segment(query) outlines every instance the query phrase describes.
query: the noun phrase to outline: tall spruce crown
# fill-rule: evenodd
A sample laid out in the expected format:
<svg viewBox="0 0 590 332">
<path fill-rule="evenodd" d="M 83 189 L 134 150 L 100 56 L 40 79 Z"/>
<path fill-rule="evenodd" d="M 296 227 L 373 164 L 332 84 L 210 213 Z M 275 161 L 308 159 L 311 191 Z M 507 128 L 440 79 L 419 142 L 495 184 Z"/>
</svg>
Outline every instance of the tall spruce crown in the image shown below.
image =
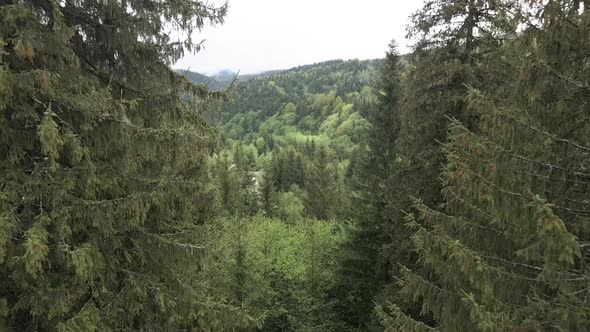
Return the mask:
<svg viewBox="0 0 590 332">
<path fill-rule="evenodd" d="M 379 315 L 389 331 L 584 331 L 590 327 L 590 307 L 587 302 L 588 282 L 589 209 L 590 175 L 585 165 L 590 153 L 589 127 L 587 119 L 590 73 L 587 54 L 590 49 L 590 1 L 529 1 L 523 6 L 516 2 L 480 1 L 461 1 L 465 5 L 498 10 L 503 22 L 515 21 L 521 29 L 517 34 L 505 30 L 503 35 L 516 36 L 508 39 L 495 39 L 496 32 L 516 25 L 493 24 L 478 30 L 476 48 L 472 48 L 471 62 L 464 62 L 464 48 L 435 49 L 428 52 L 446 52 L 447 63 L 467 65 L 473 83 L 464 85 L 461 113 L 456 113 L 457 107 L 439 108 L 446 123 L 446 138 L 439 140 L 438 152 L 443 156 L 440 178 L 442 188 L 439 200 L 414 198 L 406 217 L 407 227 L 412 230 L 411 242 L 418 257 L 415 266 L 400 266 L 399 285 L 403 299 L 410 299 L 414 306 L 404 306 L 407 302 L 391 302 L 389 308 L 380 308 Z M 426 10 L 415 16 L 425 20 L 432 20 L 432 8 L 461 9 L 459 1 L 429 1 Z M 445 21 L 452 27 L 466 27 L 470 15 L 463 16 L 464 21 Z M 416 69 L 415 75 L 433 73 Z M 437 65 L 425 64 L 425 68 L 442 68 Z M 485 10 L 477 10 L 478 16 L 485 17 Z M 467 39 L 458 44 L 467 47 Z M 426 26 L 418 21 L 417 28 Z"/>
<path fill-rule="evenodd" d="M 210 200 L 207 160 L 209 151 L 218 144 L 215 133 L 200 116 L 209 101 L 227 99 L 226 92 L 209 92 L 205 86 L 196 86 L 169 68 L 187 52 L 198 52 L 203 44 L 194 42 L 197 33 L 207 24 L 223 24 L 228 6 L 213 7 L 201 1 L 77 0 L 5 0 L 0 2 L 0 215 L 0 330 L 31 331 L 56 331 L 165 330 L 184 329 L 215 330 L 234 321 L 248 321 L 232 308 L 208 299 L 194 280 L 204 247 L 200 246 L 199 225 L 207 213 Z"/>
</svg>

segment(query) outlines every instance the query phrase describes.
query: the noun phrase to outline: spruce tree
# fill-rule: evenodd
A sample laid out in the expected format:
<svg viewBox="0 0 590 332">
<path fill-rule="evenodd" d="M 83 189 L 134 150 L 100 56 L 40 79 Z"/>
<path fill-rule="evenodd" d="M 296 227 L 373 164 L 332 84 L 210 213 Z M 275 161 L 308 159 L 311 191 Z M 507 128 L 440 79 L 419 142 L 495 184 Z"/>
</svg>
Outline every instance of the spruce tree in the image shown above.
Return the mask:
<svg viewBox="0 0 590 332">
<path fill-rule="evenodd" d="M 305 176 L 305 205 L 306 213 L 311 217 L 322 220 L 330 219 L 333 215 L 336 199 L 336 190 L 335 185 L 336 177 L 333 170 L 330 166 L 329 152 L 327 146 L 320 145 L 316 154 L 316 158 L 307 165 Z"/>
<path fill-rule="evenodd" d="M 389 269 L 382 255 L 382 246 L 388 242 L 385 231 L 388 223 L 386 212 L 387 208 L 386 193 L 389 189 L 384 185 L 390 173 L 395 156 L 395 143 L 397 132 L 397 114 L 401 93 L 401 77 L 400 58 L 395 45 L 393 41 L 389 46 L 381 72 L 381 78 L 375 88 L 375 100 L 368 100 L 359 106 L 362 116 L 372 125 L 366 140 L 357 153 L 357 160 L 353 172 L 352 187 L 354 208 L 350 210 L 355 218 L 349 242 L 345 244 L 345 255 L 341 263 L 340 292 L 347 294 L 341 298 L 343 319 L 350 321 L 352 325 L 366 326 L 370 320 L 375 295 L 382 285 L 389 281 Z"/>
<path fill-rule="evenodd" d="M 478 128 L 480 115 L 468 109 L 467 93 L 469 86 L 478 87 L 483 85 L 495 87 L 500 79 L 487 73 L 492 70 L 486 64 L 485 55 L 497 56 L 493 51 L 501 41 L 504 31 L 510 31 L 510 16 L 506 15 L 508 2 L 492 0 L 433 0 L 425 2 L 422 8 L 412 16 L 412 24 L 409 28 L 409 37 L 417 40 L 403 79 L 402 95 L 396 115 L 396 135 L 389 175 L 384 182 L 385 192 L 383 214 L 388 221 L 386 231 L 389 243 L 382 247 L 383 263 L 393 281 L 400 277 L 403 271 L 400 267 L 418 268 L 412 242 L 409 237 L 413 232 L 405 227 L 405 213 L 413 208 L 409 197 L 420 197 L 428 206 L 439 206 L 443 201 L 439 179 L 441 167 L 444 161 L 444 152 L 440 142 L 444 141 L 449 117 L 459 118 L 470 128 Z M 378 305 L 386 299 L 394 302 L 409 315 L 420 320 L 427 321 L 431 319 L 428 313 L 421 315 L 421 311 L 406 295 L 399 292 L 399 288 L 394 281 L 388 284 L 381 292 Z M 480 80 L 486 75 L 495 79 Z"/>
<path fill-rule="evenodd" d="M 240 209 L 240 173 L 234 162 L 230 157 L 228 151 L 223 151 L 221 155 L 219 155 L 215 161 L 215 169 L 216 191 L 217 205 L 214 211 L 216 211 L 230 215 L 234 215 L 238 213 Z"/>
<path fill-rule="evenodd" d="M 17 331 L 50 331 L 215 329 L 244 319 L 205 299 L 194 279 L 203 249 L 199 244 L 199 224 L 208 212 L 210 200 L 207 155 L 216 144 L 215 135 L 200 116 L 206 101 L 222 97 L 224 93 L 211 93 L 203 86 L 195 86 L 169 67 L 187 51 L 198 51 L 201 45 L 193 42 L 192 35 L 207 23 L 218 24 L 223 22 L 227 7 L 214 8 L 200 1 L 126 1 L 66 0 L 19 1 L 7 0 L 0 3 L 0 205 L 0 324 Z M 182 103 L 181 95 L 192 100 Z"/>
<path fill-rule="evenodd" d="M 273 155 L 269 165 L 266 168 L 263 174 L 261 185 L 261 192 L 260 194 L 262 207 L 269 215 L 273 215 L 277 206 L 278 202 L 278 196 L 277 189 L 275 183 L 275 174 L 274 161 L 276 157 Z"/>
<path fill-rule="evenodd" d="M 434 329 L 444 331 L 584 331 L 590 329 L 590 306 L 587 302 L 589 273 L 587 268 L 589 232 L 588 196 L 590 180 L 586 165 L 590 152 L 589 129 L 586 111 L 590 96 L 590 69 L 587 64 L 590 35 L 590 13 L 587 2 L 563 1 L 531 1 L 521 22 L 525 29 L 519 36 L 505 42 L 499 52 L 503 70 L 511 75 L 498 90 L 472 89 L 468 94 L 469 111 L 481 115 L 478 129 L 472 129 L 462 121 L 451 119 L 444 149 L 446 162 L 441 175 L 443 187 L 444 204 L 440 210 L 416 198 L 413 203 L 416 213 L 408 215 L 409 226 L 415 231 L 412 239 L 419 258 L 420 268 L 403 268 L 402 294 L 420 304 L 423 312 L 434 317 L 435 322 L 427 325 L 416 321 L 396 305 L 392 305 L 393 317 L 382 315 L 389 330 L 425 331 Z"/>
<path fill-rule="evenodd" d="M 477 128 L 479 115 L 468 112 L 466 97 L 468 86 L 495 85 L 496 80 L 486 81 L 482 79 L 487 73 L 488 68 L 481 64 L 483 57 L 493 51 L 510 30 L 514 29 L 513 15 L 509 15 L 512 1 L 496 0 L 431 0 L 426 2 L 422 8 L 412 16 L 412 24 L 409 28 L 409 37 L 416 39 L 411 65 L 404 85 L 403 100 L 399 114 L 399 139 L 396 144 L 399 159 L 391 179 L 390 186 L 399 188 L 389 200 L 398 206 L 397 210 L 407 209 L 410 204 L 408 200 L 409 195 L 420 197 L 431 206 L 441 202 L 440 187 L 437 180 L 444 157 L 440 144 L 445 138 L 448 117 L 455 117 L 471 128 Z M 398 214 L 395 219 L 400 219 Z"/>
</svg>

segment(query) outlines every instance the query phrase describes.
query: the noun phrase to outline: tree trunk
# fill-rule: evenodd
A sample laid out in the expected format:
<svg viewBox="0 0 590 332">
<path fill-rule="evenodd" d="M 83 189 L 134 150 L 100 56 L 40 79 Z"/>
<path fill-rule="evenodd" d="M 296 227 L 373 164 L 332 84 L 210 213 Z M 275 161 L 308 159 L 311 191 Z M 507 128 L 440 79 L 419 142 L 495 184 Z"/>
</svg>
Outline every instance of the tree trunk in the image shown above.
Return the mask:
<svg viewBox="0 0 590 332">
<path fill-rule="evenodd" d="M 467 11 L 468 11 L 466 20 L 465 21 L 465 57 L 464 64 L 472 64 L 473 59 L 472 55 L 474 50 L 474 35 L 476 10 L 474 0 L 469 0 Z"/>
</svg>

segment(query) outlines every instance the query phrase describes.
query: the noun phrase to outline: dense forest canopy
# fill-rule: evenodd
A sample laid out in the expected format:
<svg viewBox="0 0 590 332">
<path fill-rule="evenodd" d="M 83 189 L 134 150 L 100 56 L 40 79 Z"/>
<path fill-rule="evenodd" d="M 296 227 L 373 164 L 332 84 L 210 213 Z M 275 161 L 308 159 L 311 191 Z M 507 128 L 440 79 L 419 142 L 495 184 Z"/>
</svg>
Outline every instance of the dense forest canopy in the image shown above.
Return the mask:
<svg viewBox="0 0 590 332">
<path fill-rule="evenodd" d="M 0 330 L 12 331 L 450 331 L 590 331 L 590 0 L 427 0 L 411 18 L 407 35 L 414 43 L 410 54 L 400 55 L 395 41 L 384 43 L 384 58 L 373 60 L 335 60 L 246 76 L 224 71 L 212 76 L 170 67 L 187 52 L 202 51 L 192 36 L 207 24 L 223 24 L 229 5 L 216 7 L 200 1 L 0 0 L 0 237 Z"/>
</svg>

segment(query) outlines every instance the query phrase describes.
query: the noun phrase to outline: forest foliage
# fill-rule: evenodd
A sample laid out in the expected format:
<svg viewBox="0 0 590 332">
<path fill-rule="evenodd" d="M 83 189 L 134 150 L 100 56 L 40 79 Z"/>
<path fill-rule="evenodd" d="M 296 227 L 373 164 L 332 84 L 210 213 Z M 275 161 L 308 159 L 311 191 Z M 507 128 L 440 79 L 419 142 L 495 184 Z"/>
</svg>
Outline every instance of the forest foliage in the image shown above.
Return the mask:
<svg viewBox="0 0 590 332">
<path fill-rule="evenodd" d="M 411 18 L 407 36 L 414 42 L 410 55 L 400 55 L 393 40 L 381 60 L 334 60 L 285 70 L 213 80 L 204 75 L 170 68 L 185 53 L 202 49 L 191 37 L 206 24 L 223 24 L 228 6 L 214 7 L 199 1 L 0 1 L 0 242 L 0 331 L 100 331 L 123 330 L 266 331 L 589 331 L 590 165 L 590 0 L 428 0 Z"/>
</svg>

